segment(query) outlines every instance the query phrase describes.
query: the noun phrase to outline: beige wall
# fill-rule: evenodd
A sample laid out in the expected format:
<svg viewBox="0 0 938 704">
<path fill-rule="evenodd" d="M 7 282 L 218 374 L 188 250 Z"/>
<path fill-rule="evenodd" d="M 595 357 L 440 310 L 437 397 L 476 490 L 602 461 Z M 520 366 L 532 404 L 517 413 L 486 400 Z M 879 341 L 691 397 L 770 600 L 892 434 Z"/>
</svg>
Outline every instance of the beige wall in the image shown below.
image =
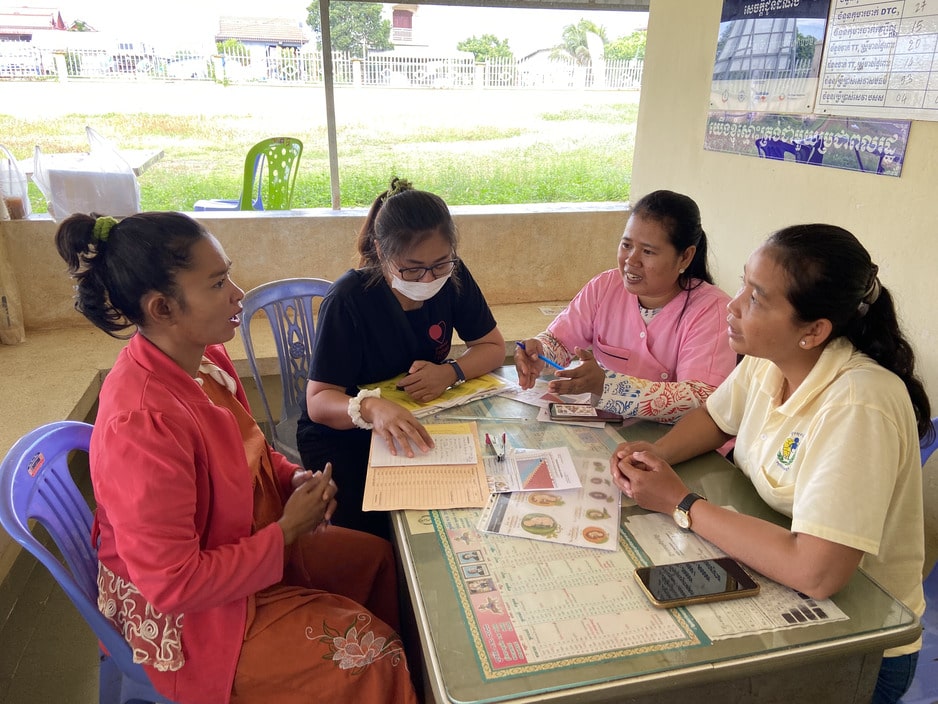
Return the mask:
<svg viewBox="0 0 938 704">
<path fill-rule="evenodd" d="M 657 188 L 669 188 L 691 194 L 701 207 L 705 228 L 712 240 L 718 283 L 729 292 L 735 291 L 746 257 L 772 230 L 800 222 L 829 222 L 847 228 L 863 242 L 879 266 L 881 281 L 895 296 L 903 326 L 916 350 L 919 374 L 926 383 L 934 414 L 938 416 L 938 315 L 935 311 L 938 211 L 938 122 L 914 121 L 900 179 L 707 151 L 702 148 L 708 108 L 710 79 L 723 0 L 653 0 L 649 18 L 648 39 L 633 166 L 632 199 Z"/>
<path fill-rule="evenodd" d="M 570 300 L 584 283 L 601 270 L 615 266 L 616 248 L 628 216 L 625 203 L 475 206 L 452 208 L 460 235 L 459 252 L 492 305 L 532 302 Z M 365 213 L 357 209 L 341 211 L 321 210 L 292 211 L 288 213 L 198 213 L 204 225 L 218 237 L 234 264 L 233 277 L 246 290 L 266 281 L 298 276 L 316 276 L 332 280 L 356 264 L 355 241 Z M 0 230 L 21 297 L 25 331 L 51 329 L 84 323 L 72 306 L 72 284 L 54 247 L 55 223 L 48 219 L 0 222 Z"/>
</svg>

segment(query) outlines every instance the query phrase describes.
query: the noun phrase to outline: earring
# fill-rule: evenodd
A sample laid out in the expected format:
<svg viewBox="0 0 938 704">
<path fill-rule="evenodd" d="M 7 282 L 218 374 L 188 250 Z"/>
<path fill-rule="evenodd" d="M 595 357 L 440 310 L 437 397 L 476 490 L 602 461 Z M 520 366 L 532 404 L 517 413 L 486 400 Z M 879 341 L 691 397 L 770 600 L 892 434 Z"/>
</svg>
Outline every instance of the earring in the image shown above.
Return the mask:
<svg viewBox="0 0 938 704">
<path fill-rule="evenodd" d="M 807 344 L 805 339 L 801 339 L 799 343 L 801 347 L 805 347 L 806 345 Z"/>
<path fill-rule="evenodd" d="M 680 268 L 679 270 L 679 274 L 683 274 L 685 272 L 685 268 Z"/>
</svg>

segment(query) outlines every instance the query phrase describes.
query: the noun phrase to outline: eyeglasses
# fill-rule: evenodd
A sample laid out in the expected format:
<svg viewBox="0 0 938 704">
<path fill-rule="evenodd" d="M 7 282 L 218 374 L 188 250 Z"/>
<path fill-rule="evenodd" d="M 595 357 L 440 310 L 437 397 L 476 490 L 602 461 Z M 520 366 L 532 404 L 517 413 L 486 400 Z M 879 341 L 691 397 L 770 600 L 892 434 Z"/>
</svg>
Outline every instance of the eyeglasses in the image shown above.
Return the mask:
<svg viewBox="0 0 938 704">
<path fill-rule="evenodd" d="M 457 257 L 454 259 L 439 263 L 429 267 L 417 267 L 399 268 L 398 271 L 402 279 L 406 281 L 415 282 L 421 280 L 429 272 L 437 279 L 448 275 L 454 270 L 455 266 L 459 261 Z"/>
</svg>

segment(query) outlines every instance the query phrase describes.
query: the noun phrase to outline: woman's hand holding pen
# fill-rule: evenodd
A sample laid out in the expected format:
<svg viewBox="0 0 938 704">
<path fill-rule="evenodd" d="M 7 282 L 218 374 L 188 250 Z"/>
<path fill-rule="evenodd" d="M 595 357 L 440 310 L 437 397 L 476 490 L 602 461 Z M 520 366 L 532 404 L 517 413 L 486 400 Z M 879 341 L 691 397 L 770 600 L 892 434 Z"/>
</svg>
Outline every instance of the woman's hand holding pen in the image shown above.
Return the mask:
<svg viewBox="0 0 938 704">
<path fill-rule="evenodd" d="M 577 347 L 574 351 L 581 363 L 577 366 L 555 372 L 555 376 L 560 378 L 549 381 L 548 387 L 551 392 L 557 394 L 571 394 L 590 393 L 598 395 L 602 395 L 605 378 L 605 372 L 595 360 L 591 351 Z"/>
<path fill-rule="evenodd" d="M 408 457 L 414 457 L 415 449 L 424 452 L 429 451 L 434 445 L 430 434 L 412 413 L 395 402 L 377 397 L 363 399 L 361 406 L 362 417 L 374 426 L 372 432 L 382 438 L 386 443 L 392 455 L 398 455 L 398 450 Z"/>
<path fill-rule="evenodd" d="M 514 352 L 514 357 L 519 383 L 522 389 L 529 389 L 533 387 L 538 376 L 542 373 L 546 366 L 543 356 L 544 349 L 541 341 L 535 338 L 531 338 L 526 340 L 517 342 Z"/>
<path fill-rule="evenodd" d="M 297 471 L 293 477 L 294 490 L 285 503 L 283 513 L 278 523 L 283 531 L 285 544 L 292 544 L 301 535 L 312 531 L 331 519 L 336 507 L 335 496 L 338 490 L 332 479 L 332 464 L 328 463 L 322 472 Z"/>
<path fill-rule="evenodd" d="M 610 459 L 610 471 L 615 485 L 627 496 L 637 502 L 640 507 L 663 513 L 670 513 L 689 491 L 686 486 L 668 463 L 654 452 L 654 446 L 646 442 L 621 443 Z"/>
<path fill-rule="evenodd" d="M 414 400 L 421 403 L 428 402 L 439 397 L 442 393 L 454 383 L 454 371 L 450 364 L 438 364 L 424 360 L 417 360 L 412 363 L 407 376 L 403 377 L 398 383 L 399 388 L 403 390 Z"/>
</svg>

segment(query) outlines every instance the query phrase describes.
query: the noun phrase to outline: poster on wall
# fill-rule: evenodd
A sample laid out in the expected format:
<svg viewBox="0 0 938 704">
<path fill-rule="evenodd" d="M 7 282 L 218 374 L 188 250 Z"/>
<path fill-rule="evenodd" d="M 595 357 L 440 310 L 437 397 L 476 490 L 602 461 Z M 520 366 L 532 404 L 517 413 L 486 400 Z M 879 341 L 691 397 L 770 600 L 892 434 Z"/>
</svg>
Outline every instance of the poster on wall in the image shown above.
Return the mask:
<svg viewBox="0 0 938 704">
<path fill-rule="evenodd" d="M 819 77 L 825 33 L 831 0 L 724 0 L 712 79 L 710 105 L 711 110 L 784 113 L 813 113 Z"/>
<path fill-rule="evenodd" d="M 830 15 L 827 48 L 821 70 L 820 89 L 817 98 L 817 112 L 886 118 L 938 120 L 938 3 L 933 0 L 892 0 L 881 2 L 869 0 L 835 0 Z"/>
<path fill-rule="evenodd" d="M 822 166 L 896 177 L 900 176 L 911 125 L 910 121 L 795 114 L 710 111 L 703 148 L 710 150 L 817 166 Z"/>
</svg>

